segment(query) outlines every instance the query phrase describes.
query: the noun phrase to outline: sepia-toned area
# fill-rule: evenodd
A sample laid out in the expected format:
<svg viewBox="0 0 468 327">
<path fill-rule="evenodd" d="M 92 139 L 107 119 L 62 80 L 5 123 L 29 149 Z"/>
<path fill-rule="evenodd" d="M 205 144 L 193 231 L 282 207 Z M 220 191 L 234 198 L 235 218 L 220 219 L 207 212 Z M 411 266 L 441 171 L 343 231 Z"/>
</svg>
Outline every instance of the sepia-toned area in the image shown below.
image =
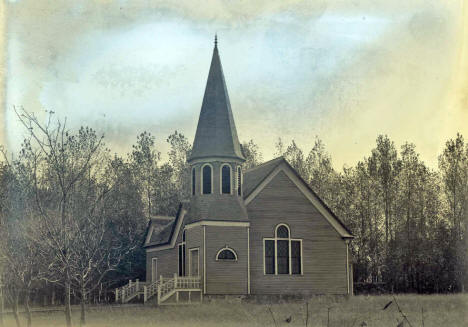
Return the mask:
<svg viewBox="0 0 468 327">
<path fill-rule="evenodd" d="M 5 144 L 16 148 L 23 138 L 11 106 L 16 105 L 37 113 L 47 109 L 68 117 L 75 128 L 84 122 L 104 133 L 115 151 L 127 152 L 136 134 L 143 130 L 152 130 L 160 147 L 167 149 L 164 139 L 175 127 L 192 139 L 205 80 L 209 54 L 207 44 L 216 31 L 220 35 L 233 106 L 236 110 L 238 128 L 249 133 L 240 133 L 241 141 L 252 137 L 264 150 L 266 159 L 273 158 L 275 140 L 280 136 L 287 142 L 294 138 L 302 147 L 309 148 L 318 134 L 334 155 L 334 163 L 338 168 L 345 164 L 352 165 L 361 158 L 361 153 L 370 150 L 377 134 L 387 134 L 399 144 L 409 141 L 417 145 L 424 161 L 434 167 L 445 140 L 459 131 L 466 134 L 467 104 L 466 6 L 463 1 L 264 1 L 213 1 L 208 5 L 201 1 L 79 1 L 6 1 L 2 4 L 5 17 L 5 68 L 4 83 L 6 91 L 2 137 Z"/>
<path fill-rule="evenodd" d="M 329 326 L 363 326 L 396 327 L 402 319 L 397 307 L 393 303 L 384 310 L 385 306 L 393 299 L 389 296 L 366 297 L 356 296 L 350 300 L 328 297 L 315 298 L 307 302 L 290 302 L 269 304 L 247 303 L 239 303 L 239 301 L 222 301 L 193 306 L 173 307 L 167 306 L 156 310 L 151 307 L 136 306 L 132 305 L 108 307 L 94 307 L 89 308 L 90 326 L 95 327 L 113 326 L 117 327 L 136 326 L 146 327 L 151 326 L 171 327 L 178 326 L 205 326 L 209 327 L 220 326 L 256 326 L 260 327 L 275 326 L 310 326 L 314 327 Z M 398 297 L 399 304 L 413 326 L 466 326 L 467 317 L 466 308 L 467 300 L 466 295 L 447 296 L 441 295 L 429 295 L 421 296 L 408 295 Z M 34 313 L 34 326 L 42 327 L 51 326 L 62 326 L 63 313 L 59 311 Z M 14 326 L 13 317 L 7 317 L 7 322 Z M 77 311 L 75 317 L 79 319 Z"/>
<path fill-rule="evenodd" d="M 466 73 L 466 8 L 462 2 L 295 1 L 277 2 L 154 2 L 127 1 L 49 2 L 20 0 L 3 2 L 3 106 L 0 145 L 0 326 L 361 326 L 462 326 L 467 322 L 468 252 L 468 165 Z"/>
</svg>

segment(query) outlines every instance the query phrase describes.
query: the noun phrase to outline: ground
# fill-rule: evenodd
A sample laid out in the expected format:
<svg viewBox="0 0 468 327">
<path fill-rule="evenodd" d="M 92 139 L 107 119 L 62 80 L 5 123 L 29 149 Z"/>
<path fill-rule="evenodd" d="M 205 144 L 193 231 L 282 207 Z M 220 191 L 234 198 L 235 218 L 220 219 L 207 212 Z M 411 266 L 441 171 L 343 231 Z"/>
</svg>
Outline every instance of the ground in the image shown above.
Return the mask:
<svg viewBox="0 0 468 327">
<path fill-rule="evenodd" d="M 271 304 L 218 300 L 198 305 L 161 306 L 157 308 L 153 305 L 131 305 L 92 307 L 88 309 L 87 319 L 89 327 L 97 326 L 102 327 L 137 327 L 156 326 L 160 327 L 179 326 L 204 326 L 208 327 L 221 326 L 237 327 L 248 326 L 306 326 L 306 301 Z M 389 326 L 396 327 L 403 319 L 394 302 L 384 310 L 385 305 L 393 299 L 391 295 L 380 296 L 356 296 L 349 299 L 341 297 L 315 297 L 308 300 L 309 315 L 308 320 L 308 327 L 327 326 L 328 312 L 329 316 L 328 326 L 332 327 Z M 458 295 L 397 295 L 395 299 L 413 327 L 451 326 L 456 327 L 468 326 L 468 294 Z M 33 326 L 43 327 L 64 326 L 64 315 L 62 311 L 33 312 Z M 79 308 L 74 306 L 73 311 L 75 327 L 79 325 Z M 16 326 L 12 315 L 7 315 L 6 326 Z M 23 320 L 21 325 L 25 326 L 27 322 Z M 285 321 L 290 317 L 290 322 Z M 410 326 L 406 323 L 402 326 Z"/>
</svg>

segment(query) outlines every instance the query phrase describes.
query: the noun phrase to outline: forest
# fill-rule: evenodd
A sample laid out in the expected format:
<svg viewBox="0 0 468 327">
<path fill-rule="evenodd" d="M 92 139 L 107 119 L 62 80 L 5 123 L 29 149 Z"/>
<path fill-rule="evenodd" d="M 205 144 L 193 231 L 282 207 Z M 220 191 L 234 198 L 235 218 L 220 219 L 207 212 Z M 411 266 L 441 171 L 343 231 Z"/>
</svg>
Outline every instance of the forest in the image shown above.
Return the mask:
<svg viewBox="0 0 468 327">
<path fill-rule="evenodd" d="M 186 161 L 191 149 L 191 142 L 177 130 L 164 140 L 170 145 L 167 160 L 163 160 L 154 136 L 148 132 L 140 133 L 128 153 L 115 153 L 107 147 L 104 137 L 88 126 L 74 130 L 50 111 L 41 119 L 21 108 L 15 111 L 27 135 L 18 152 L 10 153 L 1 147 L 0 172 L 0 263 L 1 309 L 6 305 L 18 316 L 19 304 L 25 307 L 29 326 L 31 322 L 30 305 L 64 305 L 67 325 L 71 325 L 71 304 L 81 304 L 81 322 L 85 322 L 85 306 L 90 303 L 113 301 L 113 289 L 131 279 L 144 278 L 145 256 L 142 245 L 148 219 L 155 215 L 175 215 L 179 202 L 189 197 L 190 170 Z M 356 293 L 376 292 L 383 293 L 445 293 L 464 292 L 468 281 L 466 273 L 468 267 L 466 230 L 468 226 L 468 145 L 459 133 L 446 142 L 438 157 L 438 167 L 434 170 L 422 161 L 413 143 L 397 145 L 386 135 L 376 135 L 375 147 L 353 166 L 335 169 L 323 142 L 318 137 L 311 141 L 311 149 L 302 149 L 293 141 L 285 145 L 281 139 L 276 140 L 276 156 L 284 156 L 310 186 L 351 230 L 355 237 L 351 244 Z M 253 139 L 241 144 L 246 160 L 244 171 L 264 162 L 262 152 Z"/>
</svg>

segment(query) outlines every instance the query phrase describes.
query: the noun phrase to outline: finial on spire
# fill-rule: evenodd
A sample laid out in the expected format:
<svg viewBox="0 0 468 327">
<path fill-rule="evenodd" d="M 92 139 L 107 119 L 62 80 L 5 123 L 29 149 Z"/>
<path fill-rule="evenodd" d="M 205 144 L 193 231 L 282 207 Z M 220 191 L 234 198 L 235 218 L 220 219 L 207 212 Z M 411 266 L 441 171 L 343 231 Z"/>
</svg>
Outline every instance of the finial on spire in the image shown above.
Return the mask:
<svg viewBox="0 0 468 327">
<path fill-rule="evenodd" d="M 217 48 L 217 42 L 218 44 L 217 37 L 217 33 L 215 33 L 215 41 L 214 39 L 215 48 Z"/>
</svg>

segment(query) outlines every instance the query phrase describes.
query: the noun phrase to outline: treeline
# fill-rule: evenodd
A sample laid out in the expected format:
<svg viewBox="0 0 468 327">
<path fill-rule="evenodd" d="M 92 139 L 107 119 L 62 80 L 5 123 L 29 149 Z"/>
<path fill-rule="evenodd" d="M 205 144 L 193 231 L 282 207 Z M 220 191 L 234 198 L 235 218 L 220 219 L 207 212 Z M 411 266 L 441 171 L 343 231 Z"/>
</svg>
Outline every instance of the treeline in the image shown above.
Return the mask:
<svg viewBox="0 0 468 327">
<path fill-rule="evenodd" d="M 73 132 L 50 112 L 45 123 L 26 111 L 20 110 L 17 115 L 28 134 L 19 152 L 11 154 L 4 151 L 0 166 L 0 285 L 3 285 L 0 302 L 4 300 L 13 310 L 19 327 L 18 305 L 24 304 L 28 325 L 32 324 L 29 303 L 45 305 L 64 304 L 67 326 L 72 325 L 70 304 L 81 303 L 81 325 L 86 324 L 85 305 L 91 302 L 113 302 L 113 290 L 130 279 L 145 278 L 145 254 L 142 247 L 143 239 L 148 220 L 152 215 L 175 215 L 179 202 L 189 198 L 190 171 L 186 160 L 191 150 L 190 143 L 181 133 L 175 132 L 167 138 L 170 148 L 167 161 L 162 161 L 153 136 L 146 132 L 139 135 L 129 154 L 111 154 L 101 137 L 94 130 L 85 127 Z M 468 147 L 460 134 L 448 141 L 440 156 L 438 170 L 429 169 L 419 157 L 414 145 L 407 143 L 399 148 L 386 136 L 378 136 L 375 149 L 354 166 L 336 171 L 323 143 L 318 139 L 308 153 L 299 148 L 294 141 L 285 146 L 280 139 L 276 145 L 276 155 L 283 155 L 328 205 L 347 225 L 355 236 L 352 245 L 355 284 L 358 291 L 364 291 L 369 287 L 377 287 L 384 291 L 430 293 L 463 291 L 466 284 L 467 258 L 466 230 L 468 221 Z M 252 140 L 242 145 L 246 157 L 245 170 L 264 162 L 259 147 Z"/>
<path fill-rule="evenodd" d="M 280 139 L 276 146 L 278 155 L 283 155 L 328 205 L 350 228 L 356 238 L 351 242 L 354 261 L 354 278 L 356 291 L 368 291 L 372 288 L 382 291 L 396 292 L 438 293 L 464 291 L 468 281 L 466 274 L 468 249 L 466 235 L 468 220 L 468 146 L 461 135 L 457 134 L 456 138 L 448 140 L 438 159 L 438 170 L 431 169 L 421 160 L 414 144 L 406 143 L 399 148 L 386 136 L 381 135 L 377 137 L 375 148 L 353 167 L 346 167 L 337 172 L 332 165 L 332 160 L 319 138 L 307 155 L 293 142 L 286 147 Z"/>
<path fill-rule="evenodd" d="M 12 309 L 18 326 L 22 323 L 18 312 L 20 304 L 25 307 L 27 326 L 31 325 L 30 305 L 65 305 L 65 319 L 68 327 L 72 325 L 71 304 L 81 303 L 80 325 L 86 325 L 85 306 L 91 302 L 114 302 L 114 288 L 136 278 L 145 279 L 145 254 L 142 247 L 144 234 L 149 217 L 156 214 L 174 215 L 180 200 L 187 198 L 188 183 L 186 159 L 191 147 L 183 134 L 175 132 L 166 139 L 170 145 L 169 160 L 162 163 L 160 153 L 156 150 L 154 137 L 145 132 L 139 135 L 130 153 L 123 155 L 112 154 L 104 142 L 104 138 L 85 126 L 74 132 L 68 129 L 65 122 L 54 118 L 50 112 L 46 123 L 22 109 L 17 115 L 28 134 L 18 153 L 11 154 L 2 149 L 3 157 L 0 164 L 0 311 L 5 301 L 6 306 Z M 0 312 L 0 323 L 4 323 Z"/>
</svg>

